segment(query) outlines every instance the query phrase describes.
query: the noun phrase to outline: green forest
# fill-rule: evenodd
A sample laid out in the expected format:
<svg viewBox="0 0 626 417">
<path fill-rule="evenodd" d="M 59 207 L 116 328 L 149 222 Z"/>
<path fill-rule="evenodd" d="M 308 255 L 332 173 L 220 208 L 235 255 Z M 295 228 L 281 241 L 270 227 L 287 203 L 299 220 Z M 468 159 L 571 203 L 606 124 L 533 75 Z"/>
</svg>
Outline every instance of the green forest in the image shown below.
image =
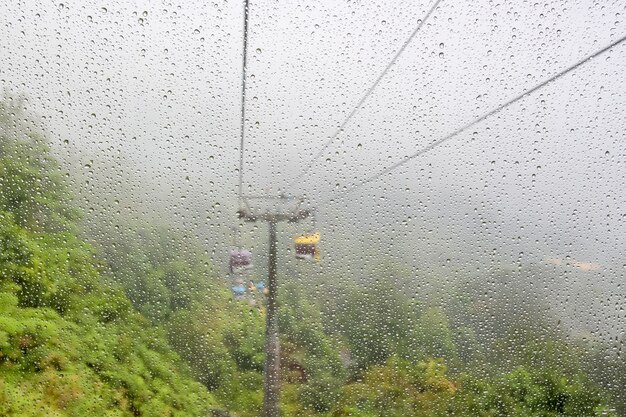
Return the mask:
<svg viewBox="0 0 626 417">
<path fill-rule="evenodd" d="M 187 231 L 161 221 L 139 220 L 115 213 L 106 219 L 89 219 L 89 209 L 73 197 L 72 174 L 55 158 L 43 127 L 35 127 L 21 100 L 7 96 L 0 105 L 0 416 L 259 416 L 263 398 L 264 333 L 265 319 L 262 300 L 255 306 L 232 299 L 229 281 L 220 275 L 205 242 Z M 626 416 L 626 364 L 609 345 L 595 338 L 575 337 L 563 330 L 531 290 L 517 295 L 508 283 L 531 288 L 534 271 L 508 270 L 483 272 L 486 279 L 469 279 L 439 297 L 424 297 L 405 282 L 436 280 L 399 266 L 392 258 L 381 257 L 373 270 L 344 272 L 302 285 L 280 269 L 279 322 L 281 337 L 281 406 L 284 417 L 529 416 Z"/>
</svg>

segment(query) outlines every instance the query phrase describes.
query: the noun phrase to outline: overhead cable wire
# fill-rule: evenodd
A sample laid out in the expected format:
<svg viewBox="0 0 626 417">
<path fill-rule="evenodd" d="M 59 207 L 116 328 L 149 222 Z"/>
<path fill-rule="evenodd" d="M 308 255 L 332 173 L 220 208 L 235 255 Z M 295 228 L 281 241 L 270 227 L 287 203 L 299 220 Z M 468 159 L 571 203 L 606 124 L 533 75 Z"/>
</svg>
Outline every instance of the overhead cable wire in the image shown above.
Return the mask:
<svg viewBox="0 0 626 417">
<path fill-rule="evenodd" d="M 243 194 L 243 176 L 244 156 L 245 134 L 245 112 L 246 90 L 247 57 L 248 20 L 249 10 L 249 0 L 244 0 L 243 43 L 243 54 L 242 77 L 241 111 L 240 143 L 239 179 L 238 189 L 239 199 L 239 208 L 241 209 Z"/>
<path fill-rule="evenodd" d="M 448 141 L 460 133 L 470 128 L 491 116 L 498 113 L 503 109 L 529 95 L 566 74 L 574 70 L 585 63 L 593 59 L 623 42 L 626 41 L 626 35 L 606 46 L 593 54 L 580 60 L 574 64 L 530 89 L 525 91 L 517 96 L 504 103 L 480 117 L 468 123 L 446 136 L 432 143 L 383 170 L 358 183 L 351 188 L 345 191 L 341 191 L 336 194 L 344 195 L 353 192 L 363 186 L 400 167 L 409 161 L 426 153 Z M 334 197 L 320 201 L 320 204 L 324 204 L 334 200 Z"/>
<path fill-rule="evenodd" d="M 396 53 L 395 55 L 375 81 L 365 93 L 341 125 L 337 128 L 335 132 L 322 147 L 300 174 L 293 178 L 291 182 L 286 187 L 287 189 L 292 187 L 296 183 L 311 170 L 317 160 L 322 156 L 325 151 L 344 129 L 346 126 L 361 107 L 370 95 L 375 89 L 397 60 L 439 4 L 441 0 L 436 0 L 422 20 L 420 21 L 415 29 Z"/>
<path fill-rule="evenodd" d="M 249 0 L 244 0 L 243 29 L 242 74 L 241 89 L 241 109 L 240 132 L 239 161 L 238 196 L 238 208 L 240 212 L 244 209 L 243 184 L 243 177 L 245 142 L 245 114 L 246 92 L 247 57 L 248 41 L 248 28 L 249 6 Z M 239 233 L 236 234 L 237 245 L 241 250 L 241 228 L 239 228 Z"/>
</svg>

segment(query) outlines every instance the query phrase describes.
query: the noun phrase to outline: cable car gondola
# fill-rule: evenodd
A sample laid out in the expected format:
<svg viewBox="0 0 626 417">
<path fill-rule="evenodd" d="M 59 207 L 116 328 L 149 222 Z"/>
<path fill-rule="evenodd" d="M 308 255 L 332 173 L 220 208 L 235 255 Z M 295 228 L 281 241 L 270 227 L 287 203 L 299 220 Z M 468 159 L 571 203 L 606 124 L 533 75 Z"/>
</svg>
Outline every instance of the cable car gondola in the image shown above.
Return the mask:
<svg viewBox="0 0 626 417">
<path fill-rule="evenodd" d="M 252 259 L 252 254 L 250 251 L 243 249 L 234 249 L 230 251 L 230 260 L 229 264 L 231 273 L 236 273 L 244 271 L 253 268 Z"/>
<path fill-rule="evenodd" d="M 256 289 L 260 292 L 261 292 L 265 295 L 267 295 L 269 292 L 270 291 L 266 288 L 264 283 L 262 282 L 260 282 L 256 284 Z"/>
<path fill-rule="evenodd" d="M 320 253 L 319 249 L 318 244 L 320 240 L 320 232 L 308 235 L 304 235 L 298 236 L 294 238 L 295 248 L 295 257 L 298 259 L 320 261 Z"/>
<path fill-rule="evenodd" d="M 245 287 L 241 286 L 242 285 L 232 286 L 232 291 L 233 295 L 236 300 L 240 300 L 245 298 L 246 291 Z"/>
</svg>

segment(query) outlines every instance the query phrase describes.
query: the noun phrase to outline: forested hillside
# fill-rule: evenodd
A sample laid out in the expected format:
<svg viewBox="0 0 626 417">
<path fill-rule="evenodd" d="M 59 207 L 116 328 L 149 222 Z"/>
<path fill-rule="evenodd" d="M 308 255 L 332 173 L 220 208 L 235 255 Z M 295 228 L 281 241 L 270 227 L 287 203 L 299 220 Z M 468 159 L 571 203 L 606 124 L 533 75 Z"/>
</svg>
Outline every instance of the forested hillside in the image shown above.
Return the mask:
<svg viewBox="0 0 626 417">
<path fill-rule="evenodd" d="M 191 234 L 167 224 L 115 214 L 101 222 L 80 217 L 88 207 L 80 207 L 71 198 L 69 175 L 51 154 L 45 133 L 30 123 L 20 101 L 7 98 L 0 111 L 0 416 L 209 416 L 213 411 L 243 417 L 259 416 L 262 399 L 264 324 L 263 296 L 259 294 L 257 304 L 232 300 L 228 281 L 218 273 L 204 244 Z M 564 331 L 534 291 L 504 295 L 513 279 L 518 287 L 532 276 L 523 271 L 495 271 L 483 280 L 469 280 L 444 297 L 429 297 L 405 283 L 431 279 L 412 275 L 381 255 L 378 268 L 360 274 L 327 276 L 324 282 L 303 283 L 292 269 L 282 269 L 279 309 L 282 350 L 282 409 L 285 416 L 367 417 L 436 416 L 599 416 L 624 415 L 624 365 L 599 346 L 573 338 Z M 497 289 L 501 297 L 489 296 Z"/>
<path fill-rule="evenodd" d="M 78 236 L 79 208 L 73 207 L 64 172 L 51 155 L 44 136 L 26 120 L 20 101 L 6 100 L 0 107 L 0 416 L 204 416 L 214 400 L 205 387 L 193 379 L 189 369 L 167 342 L 165 332 L 150 323 L 149 319 L 136 310 L 120 286 L 108 281 L 102 273 L 102 259 L 93 247 Z"/>
</svg>

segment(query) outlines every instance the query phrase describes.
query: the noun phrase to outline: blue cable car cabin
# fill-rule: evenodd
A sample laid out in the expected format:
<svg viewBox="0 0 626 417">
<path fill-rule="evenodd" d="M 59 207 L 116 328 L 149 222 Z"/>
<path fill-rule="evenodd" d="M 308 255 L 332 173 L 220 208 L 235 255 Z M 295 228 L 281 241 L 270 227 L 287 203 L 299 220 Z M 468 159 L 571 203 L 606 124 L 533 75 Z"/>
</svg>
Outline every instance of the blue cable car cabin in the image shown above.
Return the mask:
<svg viewBox="0 0 626 417">
<path fill-rule="evenodd" d="M 246 293 L 246 289 L 244 286 L 238 285 L 232 287 L 232 292 L 235 299 L 239 300 L 244 298 Z"/>
</svg>

